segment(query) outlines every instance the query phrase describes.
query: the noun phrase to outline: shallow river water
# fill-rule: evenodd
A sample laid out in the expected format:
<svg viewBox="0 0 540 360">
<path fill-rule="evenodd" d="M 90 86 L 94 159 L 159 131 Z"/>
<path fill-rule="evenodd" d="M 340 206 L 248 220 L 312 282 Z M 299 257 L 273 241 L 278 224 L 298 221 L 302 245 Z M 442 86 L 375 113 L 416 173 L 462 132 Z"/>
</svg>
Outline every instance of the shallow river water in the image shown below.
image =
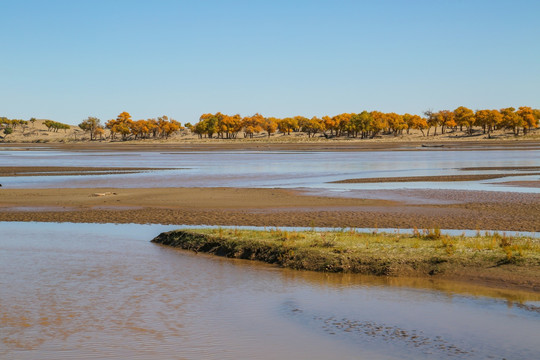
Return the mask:
<svg viewBox="0 0 540 360">
<path fill-rule="evenodd" d="M 48 223 L 5 223 L 0 224 L 0 358 L 5 359 L 296 359 L 431 359 L 436 358 L 495 359 L 534 359 L 540 357 L 540 294 L 487 289 L 449 282 L 327 274 L 284 270 L 271 266 L 192 253 L 156 245 L 149 242 L 156 235 L 175 226 Z"/>
<path fill-rule="evenodd" d="M 431 359 L 435 358 L 496 359 L 540 359 L 540 295 L 536 293 L 490 289 L 451 282 L 317 273 L 286 270 L 271 266 L 192 253 L 151 244 L 150 240 L 161 232 L 178 226 L 0 222 L 0 359 L 380 359 Z M 0 166 L 76 166 L 174 168 L 128 175 L 0 177 L 3 188 L 228 186 L 301 188 L 316 193 L 327 192 L 342 196 L 365 196 L 370 190 L 419 188 L 526 192 L 539 193 L 540 189 L 498 185 L 503 180 L 538 180 L 538 176 L 517 171 L 465 171 L 460 168 L 483 166 L 540 166 L 540 151 L 498 151 L 292 152 L 283 151 L 247 152 L 82 152 L 0 149 Z M 330 181 L 366 177 L 469 174 L 504 173 L 514 177 L 495 180 L 439 183 L 330 184 Z"/>
<path fill-rule="evenodd" d="M 0 177 L 0 183 L 9 188 L 108 187 L 231 187 L 294 188 L 315 189 L 327 192 L 337 192 L 382 189 L 443 189 L 500 191 L 540 193 L 540 188 L 512 187 L 498 183 L 513 180 L 538 180 L 540 176 L 517 170 L 492 170 L 488 171 L 460 170 L 469 167 L 513 167 L 540 166 L 540 150 L 483 150 L 456 151 L 446 150 L 339 152 L 311 151 L 250 151 L 200 152 L 196 151 L 163 153 L 150 151 L 110 152 L 99 151 L 75 152 L 43 149 L 27 151 L 9 150 L 0 151 L 0 163 L 4 166 L 60 166 L 173 168 L 172 170 L 150 171 L 134 174 L 87 176 L 38 176 Z M 507 178 L 477 181 L 441 182 L 377 183 L 330 183 L 339 180 L 362 178 L 482 174 L 510 174 Z"/>
</svg>

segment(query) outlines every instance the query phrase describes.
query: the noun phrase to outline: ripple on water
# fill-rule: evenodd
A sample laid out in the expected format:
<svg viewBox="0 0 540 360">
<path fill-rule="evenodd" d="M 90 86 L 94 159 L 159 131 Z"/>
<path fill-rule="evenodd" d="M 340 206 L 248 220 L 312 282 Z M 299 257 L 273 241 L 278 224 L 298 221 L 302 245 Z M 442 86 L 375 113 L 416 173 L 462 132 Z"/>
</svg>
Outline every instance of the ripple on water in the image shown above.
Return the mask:
<svg viewBox="0 0 540 360">
<path fill-rule="evenodd" d="M 540 303 L 523 295 L 488 293 L 412 282 L 394 283 L 390 279 L 293 271 L 244 261 L 233 261 L 161 247 L 149 242 L 155 235 L 175 227 L 140 225 L 21 223 L 0 223 L 0 233 L 10 236 L 0 236 L 0 358 L 34 359 L 153 358 L 257 358 L 262 359 L 285 358 L 405 358 L 454 357 L 485 358 L 491 354 L 508 355 L 513 347 L 518 358 L 536 358 L 540 350 L 535 334 L 540 332 L 539 314 L 534 310 Z M 505 334 L 504 342 L 497 341 Z"/>
</svg>

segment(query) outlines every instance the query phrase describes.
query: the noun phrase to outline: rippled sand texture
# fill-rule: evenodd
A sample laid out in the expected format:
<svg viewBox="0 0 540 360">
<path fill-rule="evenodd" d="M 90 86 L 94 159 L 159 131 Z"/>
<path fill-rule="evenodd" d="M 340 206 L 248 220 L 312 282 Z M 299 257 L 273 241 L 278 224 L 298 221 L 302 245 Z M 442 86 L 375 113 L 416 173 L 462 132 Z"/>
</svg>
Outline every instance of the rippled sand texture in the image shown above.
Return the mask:
<svg viewBox="0 0 540 360">
<path fill-rule="evenodd" d="M 373 197 L 374 199 L 343 197 L 315 196 L 292 190 L 278 189 L 216 188 L 155 188 L 151 189 L 92 188 L 82 189 L 0 189 L 0 221 L 98 222 L 135 223 L 278 226 L 303 226 L 381 228 L 426 228 L 512 230 L 533 232 L 540 231 L 540 194 L 499 193 L 495 192 L 423 191 L 419 190 L 360 193 L 359 197 Z"/>
</svg>

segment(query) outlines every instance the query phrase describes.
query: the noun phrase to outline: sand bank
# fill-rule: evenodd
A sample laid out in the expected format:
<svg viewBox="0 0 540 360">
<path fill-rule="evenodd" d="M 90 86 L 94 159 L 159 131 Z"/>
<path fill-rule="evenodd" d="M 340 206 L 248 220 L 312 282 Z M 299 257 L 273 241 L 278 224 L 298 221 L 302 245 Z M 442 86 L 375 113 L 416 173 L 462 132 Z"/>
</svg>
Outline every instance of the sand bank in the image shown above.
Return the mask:
<svg viewBox="0 0 540 360">
<path fill-rule="evenodd" d="M 506 166 L 502 167 L 469 167 L 461 168 L 458 170 L 467 171 L 540 171 L 540 166 L 520 166 L 516 167 L 512 166 Z"/>
<path fill-rule="evenodd" d="M 399 182 L 444 182 L 467 181 L 475 181 L 502 178 L 511 176 L 515 176 L 515 174 L 477 174 L 475 175 L 455 175 L 433 176 L 423 176 L 401 177 L 390 177 L 368 178 L 347 179 L 331 182 L 332 183 L 376 183 Z M 540 173 L 529 173 L 526 175 L 540 175 Z"/>
<path fill-rule="evenodd" d="M 44 167 L 34 166 L 11 166 L 7 167 L 0 167 L 0 176 L 4 177 L 23 176 L 51 176 L 74 175 L 96 175 L 119 174 L 125 174 L 136 173 L 145 171 L 168 170 L 164 168 L 150 168 L 128 167 L 71 167 L 49 166 Z"/>
<path fill-rule="evenodd" d="M 536 188 L 540 188 L 540 180 L 536 181 L 509 181 L 500 183 L 501 185 L 516 186 L 525 187 Z"/>
<path fill-rule="evenodd" d="M 338 198 L 303 194 L 298 191 L 279 189 L 213 188 L 157 188 L 125 189 L 88 188 L 84 189 L 0 189 L 0 221 L 37 221 L 58 222 L 135 223 L 217 225 L 299 226 L 390 228 L 419 228 L 478 229 L 526 231 L 540 232 L 540 194 L 525 194 L 473 192 L 470 203 L 461 192 L 443 191 L 434 192 L 441 198 L 457 200 L 451 203 L 429 204 L 413 204 L 399 201 L 372 199 Z M 103 196 L 96 196 L 95 193 L 110 193 Z M 425 197 L 426 191 L 418 193 Z"/>
<path fill-rule="evenodd" d="M 158 152 L 183 151 L 404 151 L 435 151 L 488 150 L 540 150 L 540 141 L 520 138 L 511 138 L 503 140 L 491 139 L 464 139 L 429 137 L 418 139 L 401 139 L 397 138 L 379 139 L 352 139 L 342 138 L 329 140 L 322 138 L 298 138 L 283 136 L 269 138 L 228 140 L 220 139 L 200 139 L 169 141 L 136 141 L 114 142 L 85 141 L 81 142 L 49 143 L 0 143 L 1 147 L 22 150 L 31 150 L 48 149 L 78 151 L 154 151 Z M 422 147 L 427 144 L 436 145 L 436 147 Z"/>
</svg>

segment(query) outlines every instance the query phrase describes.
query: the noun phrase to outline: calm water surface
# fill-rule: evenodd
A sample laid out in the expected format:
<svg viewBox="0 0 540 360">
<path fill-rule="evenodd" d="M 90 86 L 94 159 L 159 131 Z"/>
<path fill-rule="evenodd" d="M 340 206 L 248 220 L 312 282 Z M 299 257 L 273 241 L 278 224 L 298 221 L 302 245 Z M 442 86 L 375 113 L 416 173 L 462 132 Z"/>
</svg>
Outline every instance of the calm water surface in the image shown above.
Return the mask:
<svg viewBox="0 0 540 360">
<path fill-rule="evenodd" d="M 157 234 L 174 226 L 138 225 L 30 223 L 0 223 L 0 359 L 149 359 L 239 359 L 430 359 L 434 358 L 497 359 L 540 359 L 540 294 L 492 290 L 446 282 L 432 282 L 423 280 L 375 278 L 351 275 L 334 275 L 283 270 L 275 267 L 190 253 L 160 246 L 148 242 Z"/>
<path fill-rule="evenodd" d="M 3 223 L 0 228 L 0 359 L 149 359 L 229 359 L 246 358 L 269 359 L 430 359 L 434 358 L 499 359 L 540 359 L 540 294 L 492 290 L 460 284 L 413 279 L 393 279 L 290 271 L 255 263 L 229 260 L 162 247 L 148 242 L 156 235 L 175 226 L 32 223 Z M 316 192 L 325 191 L 347 196 L 368 190 L 415 188 L 536 192 L 540 189 L 501 186 L 498 182 L 512 180 L 537 180 L 538 176 L 516 171 L 491 171 L 487 173 L 509 173 L 514 177 L 498 180 L 453 183 L 331 184 L 327 182 L 352 178 L 486 173 L 481 171 L 464 172 L 459 168 L 483 166 L 540 166 L 540 152 L 536 150 L 516 151 L 292 152 L 102 152 L 18 151 L 1 149 L 0 160 L 2 166 L 162 167 L 175 169 L 124 175 L 75 176 L 0 177 L 4 188 L 221 186 L 302 188 Z"/>
<path fill-rule="evenodd" d="M 277 151 L 183 152 L 160 153 L 156 152 L 73 152 L 49 150 L 33 151 L 0 150 L 0 164 L 7 166 L 64 166 L 173 168 L 177 170 L 151 171 L 135 174 L 88 176 L 45 176 L 23 177 L 0 177 L 0 183 L 11 188 L 81 187 L 272 187 L 317 189 L 331 191 L 417 188 L 529 192 L 540 193 L 540 188 L 511 187 L 497 184 L 503 181 L 516 180 L 539 180 L 539 175 L 529 175 L 522 171 L 461 171 L 464 167 L 540 166 L 540 150 L 526 150 L 416 151 L 326 152 L 322 151 L 306 152 Z M 328 182 L 355 178 L 475 174 L 482 173 L 506 173 L 514 176 L 502 179 L 459 182 L 356 184 L 332 184 Z"/>
</svg>

